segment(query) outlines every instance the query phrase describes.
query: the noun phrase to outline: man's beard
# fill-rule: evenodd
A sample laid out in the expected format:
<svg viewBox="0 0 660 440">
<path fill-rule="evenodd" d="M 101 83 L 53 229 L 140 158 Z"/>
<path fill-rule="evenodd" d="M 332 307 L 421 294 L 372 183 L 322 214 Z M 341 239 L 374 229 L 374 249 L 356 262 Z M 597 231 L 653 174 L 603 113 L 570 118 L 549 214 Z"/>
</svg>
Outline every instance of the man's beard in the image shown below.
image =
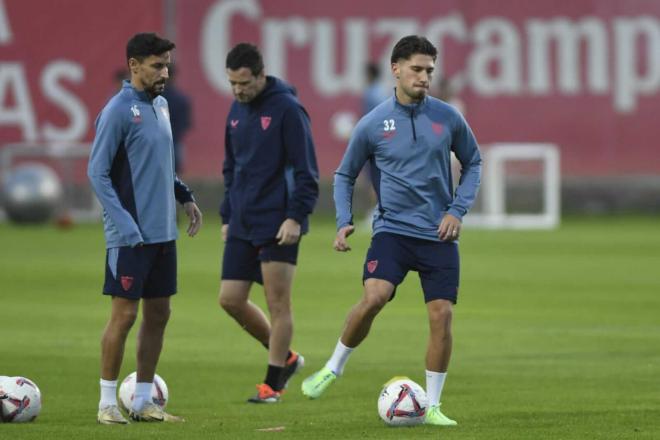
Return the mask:
<svg viewBox="0 0 660 440">
<path fill-rule="evenodd" d="M 155 97 L 161 95 L 164 91 L 166 83 L 165 81 L 161 81 L 156 83 L 154 83 L 148 90 L 147 88 L 147 93 L 153 97 Z"/>
<path fill-rule="evenodd" d="M 409 96 L 410 99 L 417 100 L 417 101 L 421 100 L 425 97 L 427 93 L 427 89 L 421 89 L 411 88 L 410 90 L 405 93 Z"/>
</svg>

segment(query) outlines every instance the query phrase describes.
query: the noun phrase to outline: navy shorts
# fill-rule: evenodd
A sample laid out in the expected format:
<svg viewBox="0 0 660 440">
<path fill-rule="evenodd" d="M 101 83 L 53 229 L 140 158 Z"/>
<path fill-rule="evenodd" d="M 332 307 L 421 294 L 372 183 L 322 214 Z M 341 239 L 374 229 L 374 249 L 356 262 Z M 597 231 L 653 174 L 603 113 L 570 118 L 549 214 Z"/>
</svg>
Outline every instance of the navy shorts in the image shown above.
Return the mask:
<svg viewBox="0 0 660 440">
<path fill-rule="evenodd" d="M 396 288 L 404 279 L 409 270 L 418 272 L 424 294 L 425 303 L 436 299 L 444 299 L 456 304 L 459 281 L 459 259 L 458 244 L 454 242 L 439 242 L 385 232 L 380 232 L 373 237 L 365 260 L 363 272 L 363 281 L 370 278 L 382 279 L 391 282 L 396 287 L 391 299 L 395 296 Z"/>
<path fill-rule="evenodd" d="M 238 280 L 253 281 L 263 285 L 261 269 L 261 262 L 275 261 L 288 263 L 293 265 L 297 265 L 297 259 L 300 242 L 292 245 L 278 245 L 276 240 L 260 241 L 253 241 L 245 240 L 233 237 L 229 237 L 225 243 L 222 267 L 222 274 L 221 278 L 224 280 Z"/>
<path fill-rule="evenodd" d="M 106 253 L 106 273 L 103 294 L 117 296 L 129 299 L 152 298 L 167 297 L 175 294 L 177 289 L 177 268 L 176 245 L 175 240 L 163 243 L 147 244 L 137 247 L 121 247 L 108 249 Z"/>
</svg>

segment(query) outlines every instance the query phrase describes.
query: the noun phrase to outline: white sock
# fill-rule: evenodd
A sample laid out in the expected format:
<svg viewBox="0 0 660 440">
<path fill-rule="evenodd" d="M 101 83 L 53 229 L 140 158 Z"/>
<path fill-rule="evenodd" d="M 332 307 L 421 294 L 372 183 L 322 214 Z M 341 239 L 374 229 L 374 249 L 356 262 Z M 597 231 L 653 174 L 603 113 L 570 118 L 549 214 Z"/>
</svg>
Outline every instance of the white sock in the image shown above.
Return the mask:
<svg viewBox="0 0 660 440">
<path fill-rule="evenodd" d="M 137 412 L 142 410 L 143 406 L 151 399 L 151 395 L 152 387 L 153 386 L 152 382 L 147 383 L 141 382 L 136 383 L 135 391 L 132 404 L 132 410 Z"/>
<path fill-rule="evenodd" d="M 99 409 L 114 405 L 117 405 L 117 380 L 111 381 L 100 379 L 100 396 Z"/>
<path fill-rule="evenodd" d="M 426 389 L 428 401 L 429 406 L 439 405 L 441 396 L 445 381 L 447 373 L 443 372 L 444 373 L 426 370 Z"/>
<path fill-rule="evenodd" d="M 333 354 L 326 364 L 327 369 L 328 368 L 338 376 L 342 375 L 345 365 L 348 359 L 354 348 L 350 348 L 346 346 L 339 340 L 333 353 Z"/>
</svg>

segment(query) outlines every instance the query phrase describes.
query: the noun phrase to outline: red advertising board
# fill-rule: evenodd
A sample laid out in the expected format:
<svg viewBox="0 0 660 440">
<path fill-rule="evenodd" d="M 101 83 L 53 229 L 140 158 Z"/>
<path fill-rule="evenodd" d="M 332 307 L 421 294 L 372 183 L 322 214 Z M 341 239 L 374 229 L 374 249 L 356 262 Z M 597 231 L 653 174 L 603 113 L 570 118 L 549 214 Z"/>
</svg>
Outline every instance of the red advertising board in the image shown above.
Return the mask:
<svg viewBox="0 0 660 440">
<path fill-rule="evenodd" d="M 187 152 L 186 175 L 220 176 L 225 118 L 232 99 L 225 76 L 224 61 L 226 53 L 236 42 L 249 41 L 261 47 L 268 72 L 293 83 L 311 116 L 322 176 L 329 177 L 343 154 L 347 124 L 359 115 L 365 63 L 374 60 L 387 69 L 391 48 L 399 37 L 413 33 L 426 35 L 439 49 L 436 76 L 449 78 L 466 106 L 466 115 L 480 142 L 551 142 L 560 146 L 564 176 L 654 175 L 660 173 L 660 154 L 655 146 L 656 110 L 660 105 L 660 3 L 643 1 L 577 0 L 570 2 L 543 2 L 471 0 L 401 2 L 336 0 L 332 2 L 257 0 L 209 0 L 183 1 L 141 0 L 92 1 L 0 0 L 0 144 L 19 141 L 92 140 L 94 116 L 114 90 L 113 73 L 123 65 L 125 41 L 136 31 L 173 29 L 179 86 L 192 98 L 195 126 L 186 139 Z M 169 28 L 164 25 L 167 15 L 173 18 Z"/>
</svg>

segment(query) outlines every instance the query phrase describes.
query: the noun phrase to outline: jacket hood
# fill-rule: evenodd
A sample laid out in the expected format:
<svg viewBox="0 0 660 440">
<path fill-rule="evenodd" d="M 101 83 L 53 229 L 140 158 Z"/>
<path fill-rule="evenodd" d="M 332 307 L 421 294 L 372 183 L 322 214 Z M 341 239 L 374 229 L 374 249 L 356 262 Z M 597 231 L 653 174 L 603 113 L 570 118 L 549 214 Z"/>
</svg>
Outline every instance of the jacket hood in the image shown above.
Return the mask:
<svg viewBox="0 0 660 440">
<path fill-rule="evenodd" d="M 274 95 L 283 94 L 289 94 L 293 96 L 297 96 L 297 92 L 295 88 L 291 85 L 275 77 L 266 75 L 266 85 L 262 91 L 254 100 L 249 103 L 251 105 L 258 105 L 264 100 Z"/>
</svg>

